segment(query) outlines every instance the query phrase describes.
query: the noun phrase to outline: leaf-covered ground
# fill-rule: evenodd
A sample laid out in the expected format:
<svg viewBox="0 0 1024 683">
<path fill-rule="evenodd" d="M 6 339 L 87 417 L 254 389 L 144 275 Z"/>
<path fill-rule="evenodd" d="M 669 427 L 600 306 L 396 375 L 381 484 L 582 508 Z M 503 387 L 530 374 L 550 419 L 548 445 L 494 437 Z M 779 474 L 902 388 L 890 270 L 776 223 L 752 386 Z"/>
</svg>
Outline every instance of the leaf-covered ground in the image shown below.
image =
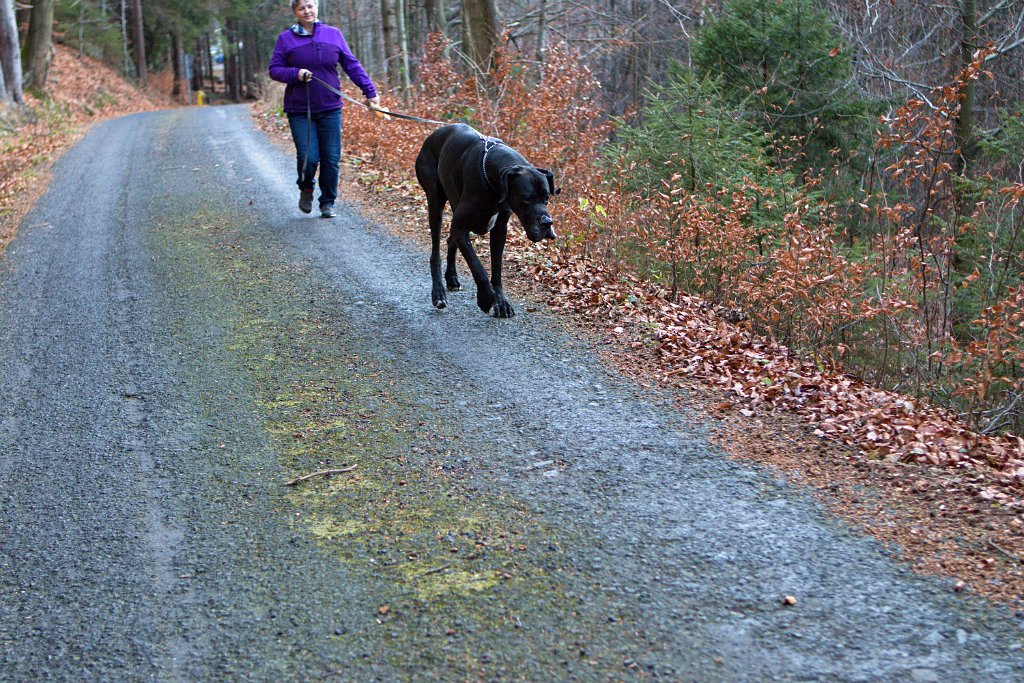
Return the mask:
<svg viewBox="0 0 1024 683">
<path fill-rule="evenodd" d="M 49 169 L 52 163 L 94 123 L 121 115 L 172 106 L 170 99 L 154 89 L 144 92 L 127 82 L 114 71 L 91 57 L 78 55 L 76 50 L 57 44 L 47 83 L 48 98 L 42 99 L 25 92 L 26 108 L 22 111 L 0 109 L 0 251 L 12 239 L 18 224 L 38 197 L 47 189 Z"/>
</svg>

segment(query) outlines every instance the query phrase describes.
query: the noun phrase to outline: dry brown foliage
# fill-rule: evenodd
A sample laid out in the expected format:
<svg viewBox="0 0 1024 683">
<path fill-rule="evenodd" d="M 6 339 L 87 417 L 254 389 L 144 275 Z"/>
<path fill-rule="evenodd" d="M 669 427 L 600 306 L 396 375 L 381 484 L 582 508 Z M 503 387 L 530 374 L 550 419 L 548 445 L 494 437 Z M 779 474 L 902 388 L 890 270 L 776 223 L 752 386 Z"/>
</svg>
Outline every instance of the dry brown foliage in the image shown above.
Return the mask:
<svg viewBox="0 0 1024 683">
<path fill-rule="evenodd" d="M 917 263 L 903 253 L 896 259 L 897 231 L 883 232 L 890 258 L 853 263 L 837 245 L 833 211 L 798 193 L 788 199 L 780 239 L 768 254 L 752 249 L 758 239 L 745 215 L 759 188 L 753 185 L 727 197 L 690 194 L 670 183 L 652 200 L 631 195 L 618 180 L 631 172 L 627 165 L 609 170 L 596 162 L 594 150 L 606 132 L 593 110 L 565 118 L 565 99 L 546 115 L 522 104 L 516 85 L 496 89 L 508 105 L 481 106 L 470 84 L 460 85 L 454 69 L 437 54 L 424 65 L 425 93 L 435 87 L 436 102 L 422 95 L 412 110 L 430 117 L 457 112 L 486 113 L 484 129 L 518 145 L 533 162 L 561 169 L 559 179 L 567 191 L 553 205 L 561 237 L 557 244 L 537 246 L 515 236 L 508 256 L 519 276 L 529 278 L 551 308 L 607 337 L 618 364 L 639 377 L 655 377 L 664 384 L 686 386 L 708 381 L 713 404 L 704 408 L 726 422 L 755 423 L 771 452 L 744 452 L 742 444 L 761 449 L 732 430 L 728 439 L 741 453 L 780 466 L 802 468 L 802 477 L 829 492 L 843 511 L 861 519 L 870 532 L 909 551 L 919 567 L 970 581 L 976 591 L 1013 601 L 1024 583 L 1020 565 L 1024 552 L 1024 442 L 1012 435 L 986 436 L 970 429 L 957 415 L 914 398 L 878 388 L 842 370 L 843 330 L 853 323 L 911 317 L 920 309 L 903 281 L 884 268 Z M 376 198 L 407 223 L 410 216 L 423 223 L 420 194 L 412 179 L 412 160 L 427 131 L 418 126 L 386 124 L 362 115 L 346 118 L 347 145 L 358 150 L 362 178 L 371 181 Z M 673 281 L 646 281 L 637 254 L 690 269 L 686 276 L 714 283 L 717 301 L 689 296 Z M 985 312 L 985 319 L 1003 321 L 988 350 L 1018 342 L 1022 293 L 1012 289 L 1009 302 Z M 544 101 L 547 88 L 572 90 L 579 106 L 590 100 L 575 85 L 593 86 L 585 72 L 574 75 L 571 58 L 529 91 L 536 101 Z M 772 335 L 773 330 L 818 349 L 816 354 L 799 353 Z M 800 447 L 787 427 L 771 438 L 788 419 L 794 415 L 805 425 Z M 877 485 L 886 498 L 870 503 L 848 491 Z M 895 280 L 893 288 L 865 296 L 867 281 Z M 741 270 L 735 265 L 755 258 L 772 267 Z M 624 243 L 641 244 L 627 261 L 620 257 Z M 530 135 L 539 121 L 543 135 L 535 141 Z M 498 61 L 497 83 L 509 62 Z M 552 140 L 562 143 L 551 157 Z"/>
<path fill-rule="evenodd" d="M 171 102 L 156 90 L 143 92 L 128 83 L 113 70 L 91 57 L 77 55 L 73 50 L 57 44 L 47 85 L 49 99 L 41 100 L 26 92 L 26 109 L 0 111 L 0 251 L 13 238 L 17 225 L 24 213 L 45 190 L 47 173 L 50 165 L 83 134 L 92 123 L 130 113 L 170 106 Z"/>
<path fill-rule="evenodd" d="M 608 132 L 595 108 L 588 106 L 597 84 L 566 48 L 553 49 L 542 78 L 516 63 L 510 50 L 499 52 L 487 87 L 472 80 L 461 82 L 453 65 L 442 57 L 443 44 L 435 40 L 423 65 L 423 91 L 412 103 L 416 111 L 444 119 L 467 114 L 475 126 L 527 151 L 532 162 L 556 169 L 566 192 L 558 202 L 558 224 L 566 238 L 551 248 L 522 246 L 519 259 L 534 275 L 552 288 L 551 306 L 601 320 L 636 347 L 655 345 L 664 379 L 695 375 L 726 387 L 745 411 L 767 406 L 803 415 L 818 436 L 856 448 L 864 459 L 937 465 L 965 474 L 985 499 L 1016 508 L 1024 505 L 1024 440 L 1017 437 L 984 435 L 971 430 L 957 416 L 921 400 L 873 387 L 843 371 L 839 362 L 846 349 L 838 331 L 866 320 L 916 313 L 906 320 L 920 320 L 926 307 L 907 291 L 908 277 L 922 272 L 913 226 L 903 225 L 907 204 L 878 209 L 900 226 L 880 233 L 879 253 L 898 253 L 898 257 L 853 263 L 838 247 L 829 208 L 812 204 L 808 193 L 791 197 L 776 241 L 767 252 L 755 252 L 758 236 L 747 215 L 761 188 L 752 184 L 726 196 L 686 193 L 681 184 L 664 186 L 654 199 L 632 195 L 616 180 L 631 172 L 627 166 L 603 172 L 595 151 Z M 416 153 L 428 129 L 415 125 L 394 125 L 366 115 L 346 118 L 346 145 L 384 175 L 376 180 L 396 188 L 409 183 Z M 929 113 L 926 125 L 916 119 L 927 115 L 911 102 L 890 123 L 887 145 L 900 129 L 917 152 L 889 170 L 895 175 L 922 177 L 949 169 L 921 141 L 949 137 L 949 112 Z M 994 364 L 1017 352 L 1024 297 L 1017 289 L 983 315 L 993 330 L 982 349 L 977 343 L 965 352 Z M 649 258 L 691 269 L 687 281 L 711 282 L 722 296 L 710 301 L 685 296 L 676 284 L 645 282 L 632 263 L 615 258 L 618 245 L 637 242 Z M 886 281 L 891 287 L 874 295 L 865 295 L 867 278 Z M 776 334 L 819 353 L 807 356 L 775 338 Z M 900 276 L 879 271 L 901 262 Z M 947 121 L 940 134 L 920 130 Z M 956 107 L 956 85 L 944 95 Z M 768 267 L 737 268 L 753 260 Z M 941 245 L 928 252 L 933 263 Z"/>
</svg>

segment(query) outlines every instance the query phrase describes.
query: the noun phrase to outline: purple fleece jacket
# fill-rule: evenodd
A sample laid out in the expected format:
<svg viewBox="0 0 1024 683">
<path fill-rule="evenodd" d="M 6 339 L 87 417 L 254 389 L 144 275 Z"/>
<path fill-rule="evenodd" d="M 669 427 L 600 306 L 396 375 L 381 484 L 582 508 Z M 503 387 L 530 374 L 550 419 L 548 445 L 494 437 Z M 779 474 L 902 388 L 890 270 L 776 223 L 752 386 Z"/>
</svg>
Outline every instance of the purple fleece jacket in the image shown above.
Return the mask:
<svg viewBox="0 0 1024 683">
<path fill-rule="evenodd" d="M 339 63 L 344 71 L 366 98 L 376 97 L 377 92 L 373 82 L 349 48 L 340 29 L 316 21 L 312 34 L 307 33 L 298 23 L 279 34 L 268 68 L 270 78 L 286 84 L 284 99 L 284 112 L 289 113 L 305 113 L 307 109 L 306 84 L 298 80 L 298 71 L 302 68 L 312 71 L 313 75 L 334 87 L 340 89 L 337 67 Z M 309 86 L 311 111 L 315 113 L 341 109 L 343 99 L 313 80 Z"/>
</svg>

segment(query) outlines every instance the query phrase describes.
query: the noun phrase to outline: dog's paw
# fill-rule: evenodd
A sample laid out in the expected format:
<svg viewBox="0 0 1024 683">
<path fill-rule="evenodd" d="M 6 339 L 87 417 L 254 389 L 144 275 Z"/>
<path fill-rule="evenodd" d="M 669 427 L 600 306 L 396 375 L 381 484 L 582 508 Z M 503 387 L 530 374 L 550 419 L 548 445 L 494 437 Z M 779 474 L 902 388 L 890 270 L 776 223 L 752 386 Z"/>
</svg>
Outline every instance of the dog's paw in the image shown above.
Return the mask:
<svg viewBox="0 0 1024 683">
<path fill-rule="evenodd" d="M 478 306 L 484 313 L 488 313 L 495 304 L 495 297 L 493 291 L 479 289 L 477 292 L 477 302 Z"/>
<path fill-rule="evenodd" d="M 501 300 L 494 305 L 494 316 L 497 318 L 510 318 L 515 316 L 514 308 L 506 300 Z"/>
<path fill-rule="evenodd" d="M 436 308 L 443 309 L 447 307 L 447 299 L 445 291 L 439 280 L 436 280 L 432 288 L 431 295 L 432 304 Z"/>
</svg>

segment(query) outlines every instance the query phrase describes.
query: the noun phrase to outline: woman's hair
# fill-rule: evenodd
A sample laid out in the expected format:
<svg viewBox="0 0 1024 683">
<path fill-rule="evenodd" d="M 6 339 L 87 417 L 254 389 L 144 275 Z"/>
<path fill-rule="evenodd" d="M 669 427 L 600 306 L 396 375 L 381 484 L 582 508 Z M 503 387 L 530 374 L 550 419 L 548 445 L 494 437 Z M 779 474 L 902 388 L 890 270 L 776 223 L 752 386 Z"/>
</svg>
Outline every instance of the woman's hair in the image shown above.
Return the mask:
<svg viewBox="0 0 1024 683">
<path fill-rule="evenodd" d="M 290 7 L 293 11 L 294 10 L 301 0 L 290 0 Z M 316 7 L 318 4 L 317 0 L 312 0 L 313 3 Z"/>
</svg>

